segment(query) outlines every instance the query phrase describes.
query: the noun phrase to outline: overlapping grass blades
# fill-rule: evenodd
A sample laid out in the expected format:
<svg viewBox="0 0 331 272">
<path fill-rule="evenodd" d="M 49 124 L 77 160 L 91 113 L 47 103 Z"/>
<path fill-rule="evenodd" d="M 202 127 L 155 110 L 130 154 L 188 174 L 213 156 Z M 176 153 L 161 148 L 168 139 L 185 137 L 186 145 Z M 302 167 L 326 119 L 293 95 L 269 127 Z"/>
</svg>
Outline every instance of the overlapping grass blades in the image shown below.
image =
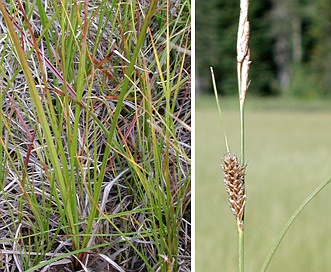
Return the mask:
<svg viewBox="0 0 331 272">
<path fill-rule="evenodd" d="M 108 269 L 146 271 L 176 271 L 181 267 L 190 267 L 190 215 L 190 103 L 189 74 L 190 24 L 189 3 L 183 0 L 174 7 L 169 0 L 156 6 L 157 1 L 103 1 L 96 3 L 68 1 L 51 1 L 47 4 L 39 0 L 20 5 L 1 3 L 1 11 L 10 35 L 2 37 L 1 99 L 2 103 L 0 141 L 1 170 L 0 193 L 5 213 L 2 222 L 4 241 L 7 256 L 14 256 L 6 266 L 15 266 L 17 270 L 33 271 L 52 266 L 59 268 L 86 269 L 102 266 Z"/>
</svg>

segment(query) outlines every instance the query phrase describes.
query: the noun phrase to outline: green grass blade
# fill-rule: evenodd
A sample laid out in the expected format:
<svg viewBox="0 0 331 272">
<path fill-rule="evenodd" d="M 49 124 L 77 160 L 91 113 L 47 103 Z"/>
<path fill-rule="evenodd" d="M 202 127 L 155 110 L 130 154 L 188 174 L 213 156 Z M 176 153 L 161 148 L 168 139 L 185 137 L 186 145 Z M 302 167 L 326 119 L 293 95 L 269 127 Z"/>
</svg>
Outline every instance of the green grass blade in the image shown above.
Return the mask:
<svg viewBox="0 0 331 272">
<path fill-rule="evenodd" d="M 291 227 L 295 220 L 306 206 L 331 182 L 331 176 L 330 176 L 317 187 L 300 205 L 293 214 L 290 218 L 287 223 L 284 227 L 272 248 L 269 253 L 260 271 L 265 272 L 267 269 L 271 261 L 281 242 L 285 236 L 289 229 Z"/>
<path fill-rule="evenodd" d="M 223 130 L 224 138 L 227 152 L 229 152 L 230 151 L 227 138 L 225 129 L 224 127 L 224 123 L 221 109 L 219 101 L 218 96 L 217 88 L 214 74 L 213 69 L 214 68 L 210 67 L 212 78 L 213 88 L 216 102 L 218 110 L 219 116 L 220 116 L 221 126 Z"/>
</svg>

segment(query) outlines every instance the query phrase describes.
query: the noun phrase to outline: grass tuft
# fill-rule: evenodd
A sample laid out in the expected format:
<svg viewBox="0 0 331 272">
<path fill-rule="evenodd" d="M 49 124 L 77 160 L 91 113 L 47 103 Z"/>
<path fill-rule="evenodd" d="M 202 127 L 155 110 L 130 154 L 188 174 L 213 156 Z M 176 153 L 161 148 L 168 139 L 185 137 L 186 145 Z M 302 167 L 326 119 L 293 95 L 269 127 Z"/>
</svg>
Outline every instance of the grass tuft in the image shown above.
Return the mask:
<svg viewBox="0 0 331 272">
<path fill-rule="evenodd" d="M 0 100 L 2 107 L 0 111 L 0 196 L 2 219 L 0 223 L 1 267 L 9 271 L 58 271 L 62 270 L 129 271 L 189 271 L 191 266 L 190 229 L 191 196 L 190 169 L 190 106 L 190 5 L 188 1 L 119 1 L 79 2 L 68 0 L 46 2 L 39 0 L 17 4 L 13 2 L 1 3 L 0 32 Z"/>
</svg>

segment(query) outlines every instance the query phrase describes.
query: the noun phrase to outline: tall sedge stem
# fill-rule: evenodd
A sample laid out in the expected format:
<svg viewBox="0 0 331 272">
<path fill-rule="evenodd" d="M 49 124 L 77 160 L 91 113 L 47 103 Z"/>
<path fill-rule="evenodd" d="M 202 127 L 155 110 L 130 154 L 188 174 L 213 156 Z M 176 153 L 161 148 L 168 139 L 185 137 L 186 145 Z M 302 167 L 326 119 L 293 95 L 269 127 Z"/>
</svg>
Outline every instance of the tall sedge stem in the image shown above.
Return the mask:
<svg viewBox="0 0 331 272">
<path fill-rule="evenodd" d="M 216 101 L 222 124 L 226 146 L 227 153 L 223 158 L 223 162 L 222 166 L 224 177 L 224 182 L 229 198 L 230 207 L 237 221 L 238 233 L 239 258 L 238 262 L 239 266 L 239 272 L 244 272 L 244 212 L 246 203 L 245 180 L 245 171 L 246 167 L 245 162 L 244 115 L 244 106 L 246 94 L 249 84 L 248 76 L 250 61 L 250 50 L 248 44 L 250 29 L 248 19 L 248 12 L 249 0 L 240 0 L 240 13 L 237 37 L 237 65 L 238 87 L 240 110 L 240 118 L 241 130 L 240 134 L 241 148 L 241 159 L 238 159 L 236 155 L 231 155 L 230 150 L 225 132 L 222 117 L 221 109 L 219 104 L 216 85 L 213 71 L 211 67 L 211 72 L 214 90 Z"/>
<path fill-rule="evenodd" d="M 239 270 L 240 272 L 244 272 L 244 218 L 241 223 L 241 228 L 239 224 L 238 226 L 238 230 L 239 248 Z M 245 136 L 244 129 L 244 104 L 245 100 L 244 99 L 240 99 L 240 121 L 241 127 L 240 131 L 241 137 L 241 161 L 242 165 L 245 165 L 245 141 L 244 134 Z"/>
<path fill-rule="evenodd" d="M 244 272 L 244 218 L 241 223 L 241 227 L 238 223 L 238 229 L 239 247 L 239 270 L 240 272 Z M 244 100 L 240 100 L 240 113 L 241 133 L 241 161 L 242 165 L 244 165 L 245 151 L 244 130 Z"/>
<path fill-rule="evenodd" d="M 244 129 L 244 100 L 242 101 L 240 101 L 240 121 L 241 127 L 240 131 L 241 135 L 240 134 L 241 144 L 241 162 L 243 166 L 245 163 L 245 141 L 244 134 L 245 136 Z"/>
<path fill-rule="evenodd" d="M 240 107 L 241 136 L 241 164 L 245 169 L 245 155 L 244 132 L 244 106 L 246 94 L 249 85 L 248 76 L 250 61 L 250 50 L 248 44 L 249 36 L 250 32 L 250 28 L 248 20 L 248 14 L 249 0 L 240 0 L 240 13 L 238 30 L 237 37 L 237 65 L 238 87 Z M 241 222 L 237 219 L 238 227 L 239 249 L 239 271 L 242 272 L 244 271 L 244 218 L 243 216 Z"/>
<path fill-rule="evenodd" d="M 239 271 L 244 271 L 244 233 L 243 229 L 239 228 L 238 227 L 239 243 Z"/>
</svg>

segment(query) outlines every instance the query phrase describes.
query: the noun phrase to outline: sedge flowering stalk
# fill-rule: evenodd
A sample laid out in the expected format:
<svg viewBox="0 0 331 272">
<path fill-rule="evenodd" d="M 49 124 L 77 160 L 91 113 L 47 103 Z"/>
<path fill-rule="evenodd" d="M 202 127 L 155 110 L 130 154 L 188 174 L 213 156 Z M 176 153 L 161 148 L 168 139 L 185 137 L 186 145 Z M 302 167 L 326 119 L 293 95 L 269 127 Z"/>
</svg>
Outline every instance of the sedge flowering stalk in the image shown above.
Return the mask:
<svg viewBox="0 0 331 272">
<path fill-rule="evenodd" d="M 246 95 L 247 90 L 249 86 L 249 76 L 248 78 L 250 63 L 251 63 L 250 58 L 249 37 L 250 33 L 250 25 L 248 20 L 248 16 L 249 0 L 240 0 L 240 13 L 238 30 L 237 37 L 237 65 L 238 87 L 240 107 L 241 138 L 241 165 L 238 170 L 241 175 L 242 173 L 242 186 L 244 190 L 244 170 L 246 169 L 245 162 L 244 120 L 244 107 Z M 238 219 L 237 217 L 239 240 L 239 271 L 242 272 L 244 271 L 244 211 L 245 205 L 243 205 L 242 209 L 242 219 L 240 223 L 238 223 Z M 246 203 L 246 195 L 244 191 L 243 193 L 244 199 L 243 203 Z"/>
</svg>

